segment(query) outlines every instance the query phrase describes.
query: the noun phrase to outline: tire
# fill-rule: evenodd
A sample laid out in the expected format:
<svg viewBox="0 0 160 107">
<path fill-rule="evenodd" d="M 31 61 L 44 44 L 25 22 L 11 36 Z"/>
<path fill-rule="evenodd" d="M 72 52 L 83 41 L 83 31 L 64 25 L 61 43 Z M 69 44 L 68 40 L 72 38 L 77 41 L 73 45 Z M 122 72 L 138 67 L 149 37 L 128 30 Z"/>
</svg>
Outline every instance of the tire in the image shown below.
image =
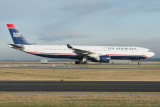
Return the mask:
<svg viewBox="0 0 160 107">
<path fill-rule="evenodd" d="M 79 64 L 79 61 L 75 61 L 75 64 Z"/>
<path fill-rule="evenodd" d="M 138 65 L 141 65 L 141 62 L 138 62 Z"/>
<path fill-rule="evenodd" d="M 86 61 L 84 62 L 83 63 L 83 64 L 87 64 L 87 61 Z"/>
</svg>

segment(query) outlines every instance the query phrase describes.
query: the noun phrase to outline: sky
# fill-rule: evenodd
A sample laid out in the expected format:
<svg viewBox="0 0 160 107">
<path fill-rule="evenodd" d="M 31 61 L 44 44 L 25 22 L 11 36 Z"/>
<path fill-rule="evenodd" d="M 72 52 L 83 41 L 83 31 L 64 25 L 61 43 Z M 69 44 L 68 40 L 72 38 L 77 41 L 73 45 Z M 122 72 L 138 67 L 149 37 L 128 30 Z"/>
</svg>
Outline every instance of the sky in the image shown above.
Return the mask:
<svg viewBox="0 0 160 107">
<path fill-rule="evenodd" d="M 77 0 L 15 0 L 0 0 L 0 56 L 0 60 L 5 60 L 9 59 L 18 60 L 33 60 L 42 59 L 42 58 L 24 53 L 10 48 L 9 49 L 8 44 L 13 42 L 6 26 L 6 24 L 15 24 L 29 42 L 44 45 L 64 45 L 68 44 L 77 45 L 88 45 L 95 46 L 93 45 L 104 46 L 135 46 L 148 48 L 156 53 L 155 58 L 160 58 L 160 48 L 159 50 L 160 42 L 160 0 Z"/>
</svg>

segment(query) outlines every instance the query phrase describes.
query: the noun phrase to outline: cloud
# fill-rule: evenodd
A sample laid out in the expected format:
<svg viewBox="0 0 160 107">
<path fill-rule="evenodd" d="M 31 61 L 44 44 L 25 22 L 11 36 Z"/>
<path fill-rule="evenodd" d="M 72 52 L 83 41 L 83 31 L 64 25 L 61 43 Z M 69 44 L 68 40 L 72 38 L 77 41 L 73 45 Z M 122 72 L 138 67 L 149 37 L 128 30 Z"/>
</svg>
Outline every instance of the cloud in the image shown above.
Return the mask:
<svg viewBox="0 0 160 107">
<path fill-rule="evenodd" d="M 38 39 L 46 42 L 59 41 L 67 39 L 80 38 L 89 37 L 86 35 L 75 32 L 57 32 L 59 33 L 55 32 L 51 32 L 46 34 L 41 34 L 41 37 Z"/>
<path fill-rule="evenodd" d="M 144 14 L 148 13 L 147 14 L 149 13 L 160 12 L 160 6 L 159 8 L 160 2 L 157 0 L 140 0 L 142 1 L 138 0 L 133 0 L 135 1 L 127 0 L 120 0 L 122 1 L 113 0 L 113 2 L 108 6 L 110 7 L 108 11 L 108 14 L 111 15 L 128 15 L 137 13 L 140 14 Z M 109 2 L 108 3 L 109 5 Z"/>
<path fill-rule="evenodd" d="M 76 14 L 81 15 L 92 14 L 96 12 L 100 12 L 100 11 L 105 9 L 108 8 L 109 8 L 109 6 L 105 0 L 100 0 L 102 1 L 98 0 L 88 0 L 82 1 L 84 0 L 79 1 L 75 1 L 76 0 L 72 1 L 73 2 L 67 4 L 67 5 L 62 8 L 61 9 L 61 10 L 66 11 L 72 12 Z"/>
<path fill-rule="evenodd" d="M 86 15 L 94 14 L 94 13 L 98 14 L 102 12 L 108 13 L 110 15 L 119 14 L 117 15 L 123 14 L 121 15 L 127 14 L 131 14 L 137 12 L 146 12 L 151 13 L 156 12 L 160 12 L 160 6 L 159 8 L 160 3 L 159 0 L 133 0 L 135 1 L 127 0 L 81 0 L 77 1 L 73 0 L 65 1 L 67 0 L 54 0 L 56 1 L 50 0 L 45 1 L 43 0 L 28 0 L 24 1 L 20 0 L 13 0 L 15 1 L 9 0 L 0 0 L 0 20 L 2 21 L 7 20 L 19 20 L 26 19 L 31 20 L 29 19 L 36 20 L 51 20 L 55 17 L 64 17 L 63 15 L 67 15 L 65 17 L 70 17 L 70 18 L 74 17 L 73 19 L 76 17 L 78 17 Z M 38 19 L 37 17 L 38 15 Z"/>
<path fill-rule="evenodd" d="M 133 11 L 128 9 L 123 9 L 119 10 L 115 10 L 110 12 L 109 15 L 127 15 L 133 13 Z"/>
<path fill-rule="evenodd" d="M 30 11 L 33 7 L 33 6 L 30 1 L 22 1 L 18 0 L 10 1 L 9 0 L 3 1 L 1 0 L 0 7 L 0 17 L 1 15 L 0 19 L 1 21 L 6 20 L 11 20 L 15 19 L 15 20 L 23 18 L 29 16 L 27 15 L 31 15 L 33 12 L 34 11 Z"/>
<path fill-rule="evenodd" d="M 30 21 L 34 20 L 34 22 L 44 20 L 44 19 L 47 20 L 51 20 L 53 17 L 52 12 L 54 12 L 55 14 L 56 8 L 54 2 L 55 1 L 49 0 L 46 1 L 42 0 L 7 0 L 3 1 L 5 0 L 0 0 L 0 17 L 1 15 L 0 20 L 3 21 L 19 21 L 23 20 L 28 21 L 26 20 Z"/>
<path fill-rule="evenodd" d="M 149 13 L 153 13 L 158 12 L 159 14 L 160 10 L 160 7 L 156 7 L 156 8 L 147 9 L 146 11 Z"/>
</svg>

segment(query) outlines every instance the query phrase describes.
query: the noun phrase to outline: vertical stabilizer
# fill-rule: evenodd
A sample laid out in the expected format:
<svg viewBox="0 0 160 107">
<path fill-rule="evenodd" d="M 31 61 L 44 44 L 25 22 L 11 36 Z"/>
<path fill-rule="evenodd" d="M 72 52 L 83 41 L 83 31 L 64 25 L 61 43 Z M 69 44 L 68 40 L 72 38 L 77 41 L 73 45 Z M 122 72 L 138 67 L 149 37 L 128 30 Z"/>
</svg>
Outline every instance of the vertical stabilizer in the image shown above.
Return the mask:
<svg viewBox="0 0 160 107">
<path fill-rule="evenodd" d="M 14 43 L 15 44 L 28 45 L 29 45 L 31 44 L 27 42 L 21 33 L 22 32 L 19 32 L 18 28 L 13 24 L 7 24 L 7 26 L 8 28 Z"/>
</svg>

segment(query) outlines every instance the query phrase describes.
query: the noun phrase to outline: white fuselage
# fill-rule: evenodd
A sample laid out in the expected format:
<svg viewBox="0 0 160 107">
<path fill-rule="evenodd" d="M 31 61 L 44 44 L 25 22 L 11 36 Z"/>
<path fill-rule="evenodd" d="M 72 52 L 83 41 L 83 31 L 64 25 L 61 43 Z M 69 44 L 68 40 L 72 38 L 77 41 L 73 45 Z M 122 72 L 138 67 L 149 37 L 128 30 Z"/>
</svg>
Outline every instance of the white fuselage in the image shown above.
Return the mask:
<svg viewBox="0 0 160 107">
<path fill-rule="evenodd" d="M 141 58 L 143 59 L 151 57 L 155 55 L 155 54 L 148 49 L 146 48 L 138 47 L 134 47 L 118 46 L 73 46 L 76 48 L 89 51 L 94 52 L 100 55 L 107 55 L 111 56 L 111 59 L 122 59 L 119 57 L 125 57 L 130 59 L 129 57 L 137 59 Z M 65 45 L 24 45 L 24 50 L 22 51 L 33 54 L 40 56 L 46 57 L 53 56 L 53 58 L 63 58 L 64 55 L 64 58 L 71 58 L 77 54 L 75 53 L 74 52 L 74 51 L 66 47 L 68 46 Z"/>
</svg>

